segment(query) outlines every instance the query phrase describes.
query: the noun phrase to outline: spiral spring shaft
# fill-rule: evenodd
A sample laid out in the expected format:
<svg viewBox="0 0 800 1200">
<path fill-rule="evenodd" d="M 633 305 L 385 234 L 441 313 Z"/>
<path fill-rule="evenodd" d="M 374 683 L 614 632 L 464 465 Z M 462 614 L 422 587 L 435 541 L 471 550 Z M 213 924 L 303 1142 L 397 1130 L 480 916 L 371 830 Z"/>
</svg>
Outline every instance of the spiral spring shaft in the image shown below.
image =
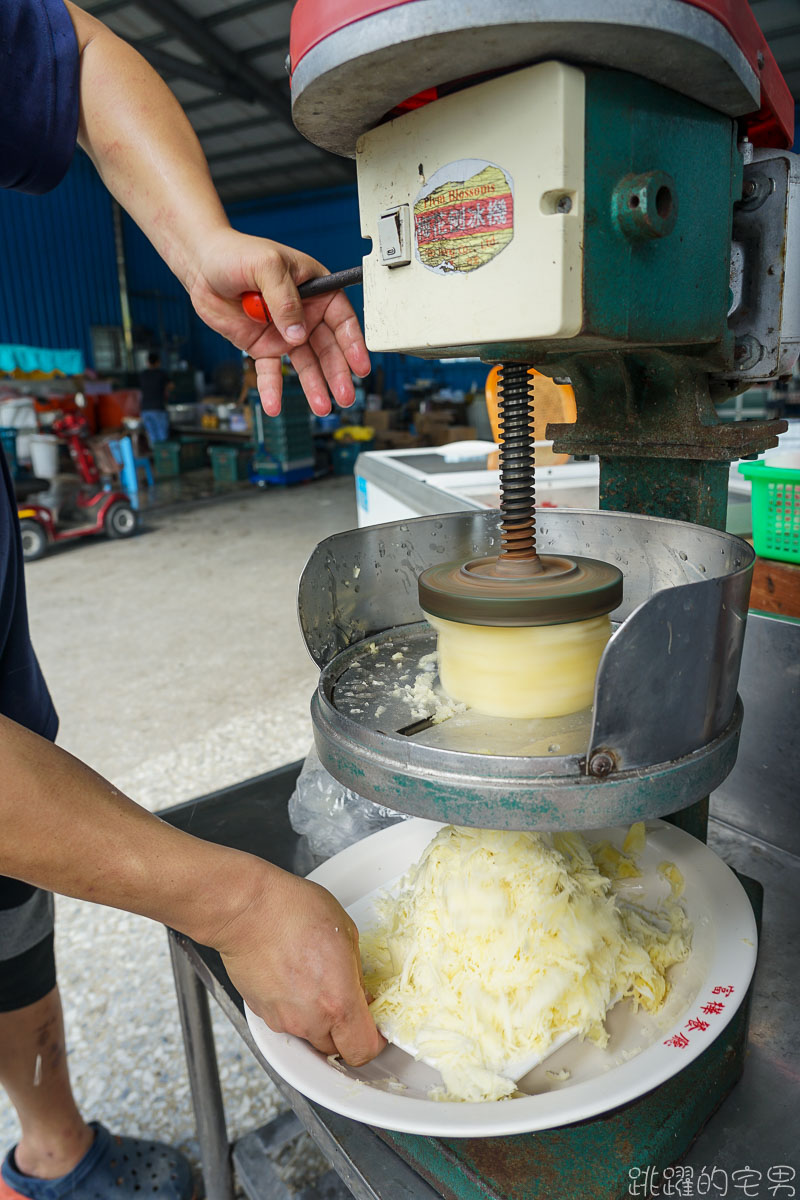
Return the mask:
<svg viewBox="0 0 800 1200">
<path fill-rule="evenodd" d="M 535 435 L 533 425 L 534 407 L 533 384 L 527 364 L 513 363 L 500 366 L 498 382 L 498 415 L 501 438 L 500 457 L 500 505 L 503 516 L 501 527 L 501 551 L 498 563 L 534 574 L 542 570 L 536 547 L 535 472 Z"/>
</svg>

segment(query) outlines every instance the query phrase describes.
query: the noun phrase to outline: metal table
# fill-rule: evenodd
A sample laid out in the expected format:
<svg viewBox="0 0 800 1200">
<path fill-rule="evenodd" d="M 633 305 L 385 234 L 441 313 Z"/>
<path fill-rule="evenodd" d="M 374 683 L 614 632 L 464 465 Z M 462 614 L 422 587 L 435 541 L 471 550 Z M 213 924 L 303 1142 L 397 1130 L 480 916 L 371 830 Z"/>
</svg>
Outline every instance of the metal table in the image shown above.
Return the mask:
<svg viewBox="0 0 800 1200">
<path fill-rule="evenodd" d="M 642 1175 L 632 1179 L 630 1195 L 731 1195 L 782 1199 L 800 1192 L 799 1138 L 800 1076 L 796 1068 L 800 1021 L 796 999 L 798 947 L 800 943 L 800 858 L 721 821 L 712 818 L 708 842 L 732 867 L 765 883 L 763 931 L 753 1000 L 748 1061 L 741 1081 L 702 1132 L 683 1162 L 694 1179 L 693 1190 L 664 1190 L 664 1181 Z M 231 984 L 217 954 L 170 930 L 169 939 L 208 1200 L 233 1200 L 232 1158 L 250 1200 L 272 1200 L 282 1194 L 269 1162 L 270 1127 L 251 1133 L 231 1147 L 228 1141 L 208 1003 L 211 994 L 356 1200 L 436 1200 L 458 1194 L 432 1187 L 369 1127 L 339 1116 L 307 1100 L 277 1076 L 261 1056 L 250 1035 L 239 996 Z M 178 827 L 212 841 L 258 853 L 286 869 L 303 874 L 312 867 L 309 855 L 288 822 L 287 806 L 301 763 L 295 763 L 227 790 L 173 808 L 159 814 Z M 485 1197 L 523 1197 L 568 1200 L 532 1179 L 504 1192 L 498 1184 L 486 1184 Z M 793 1183 L 775 1174 L 783 1166 L 798 1173 Z M 326 1196 L 348 1195 L 329 1187 Z M 762 1176 L 738 1174 L 746 1169 Z"/>
<path fill-rule="evenodd" d="M 277 1186 L 269 1154 L 272 1132 L 268 1126 L 247 1135 L 232 1147 L 228 1140 L 208 1000 L 211 995 L 346 1185 L 344 1193 L 360 1200 L 440 1200 L 440 1194 L 432 1189 L 368 1128 L 309 1102 L 270 1068 L 253 1041 L 244 1015 L 242 999 L 230 981 L 218 954 L 169 929 L 168 935 L 205 1181 L 207 1200 L 234 1200 L 232 1160 L 250 1200 L 271 1200 L 290 1195 Z M 162 811 L 159 816 L 195 836 L 260 855 L 286 870 L 305 875 L 313 866 L 309 853 L 288 822 L 287 804 L 303 762 L 297 762 L 223 791 Z"/>
</svg>

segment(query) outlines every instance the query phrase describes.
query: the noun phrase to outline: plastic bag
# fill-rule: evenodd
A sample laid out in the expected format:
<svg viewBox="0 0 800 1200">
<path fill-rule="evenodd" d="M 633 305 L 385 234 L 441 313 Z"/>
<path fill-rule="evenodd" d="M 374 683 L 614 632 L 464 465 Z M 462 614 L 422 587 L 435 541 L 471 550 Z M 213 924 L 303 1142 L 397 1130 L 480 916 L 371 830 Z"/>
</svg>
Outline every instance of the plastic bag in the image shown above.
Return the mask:
<svg viewBox="0 0 800 1200">
<path fill-rule="evenodd" d="M 295 832 L 306 837 L 312 853 L 319 859 L 328 858 L 370 834 L 406 819 L 407 815 L 384 807 L 346 788 L 332 777 L 320 762 L 316 750 L 313 746 L 306 759 L 288 806 L 290 822 Z"/>
</svg>

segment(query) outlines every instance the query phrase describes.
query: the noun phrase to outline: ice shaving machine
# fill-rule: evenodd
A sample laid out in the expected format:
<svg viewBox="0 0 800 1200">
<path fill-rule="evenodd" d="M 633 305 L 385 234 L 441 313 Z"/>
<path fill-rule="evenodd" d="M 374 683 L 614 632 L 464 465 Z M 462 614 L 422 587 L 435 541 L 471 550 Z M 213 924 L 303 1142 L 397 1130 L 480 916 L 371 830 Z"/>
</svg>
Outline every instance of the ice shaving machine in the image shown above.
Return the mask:
<svg viewBox="0 0 800 1200">
<path fill-rule="evenodd" d="M 319 757 L 336 778 L 360 793 L 406 813 L 493 828 L 583 828 L 666 815 L 703 838 L 709 794 L 733 767 L 742 717 L 737 685 L 754 555 L 751 546 L 724 532 L 729 463 L 777 445 L 781 421 L 722 423 L 715 406 L 733 394 L 791 373 L 800 348 L 800 165 L 792 153 L 793 100 L 746 0 L 498 0 L 491 4 L 428 0 L 298 0 L 292 19 L 291 65 L 293 120 L 305 137 L 328 151 L 356 158 L 362 233 L 373 244 L 363 263 L 365 327 L 369 349 L 437 358 L 475 356 L 503 367 L 500 512 L 432 517 L 338 534 L 318 546 L 300 581 L 300 615 L 309 650 L 322 671 L 312 710 Z M 551 617 L 553 600 L 590 615 L 601 590 L 614 630 L 599 661 L 591 706 L 566 716 L 512 720 L 463 712 L 442 715 L 423 685 L 436 638 L 422 611 L 507 624 Z M 735 1024 L 680 1076 L 680 1093 L 662 1087 L 631 1105 L 622 1118 L 633 1161 L 675 1162 L 739 1075 L 745 1044 L 747 1004 Z M 535 511 L 529 366 L 573 383 L 578 421 L 548 428 L 556 451 L 600 458 L 600 511 Z M 522 1179 L 555 1171 L 552 1195 L 609 1197 L 626 1194 L 614 1144 L 621 1126 L 602 1120 L 513 1146 Z M 400 1134 L 391 1143 L 449 1195 L 482 1195 L 466 1167 L 455 1184 L 446 1149 Z M 472 1175 L 487 1178 L 476 1147 Z M 564 1155 L 586 1169 L 568 1176 Z M 611 566 L 612 576 L 593 574 L 591 564 Z"/>
</svg>

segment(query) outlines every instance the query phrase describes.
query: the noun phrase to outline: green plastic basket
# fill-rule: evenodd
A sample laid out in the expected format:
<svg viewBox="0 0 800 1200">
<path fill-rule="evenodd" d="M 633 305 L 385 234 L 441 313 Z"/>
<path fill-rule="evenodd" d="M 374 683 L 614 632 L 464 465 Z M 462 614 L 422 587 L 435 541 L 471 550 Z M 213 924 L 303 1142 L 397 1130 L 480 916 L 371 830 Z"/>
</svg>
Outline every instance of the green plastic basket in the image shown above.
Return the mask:
<svg viewBox="0 0 800 1200">
<path fill-rule="evenodd" d="M 209 449 L 214 480 L 218 482 L 235 482 L 245 480 L 248 474 L 247 470 L 251 452 L 241 447 L 233 445 L 225 446 L 211 445 Z"/>
<path fill-rule="evenodd" d="M 800 468 L 779 466 L 762 461 L 741 463 L 738 471 L 752 482 L 751 499 L 754 549 L 762 558 L 800 563 Z"/>
<path fill-rule="evenodd" d="M 180 471 L 180 442 L 170 440 L 156 443 L 152 448 L 154 474 L 160 478 L 177 476 Z"/>
</svg>

